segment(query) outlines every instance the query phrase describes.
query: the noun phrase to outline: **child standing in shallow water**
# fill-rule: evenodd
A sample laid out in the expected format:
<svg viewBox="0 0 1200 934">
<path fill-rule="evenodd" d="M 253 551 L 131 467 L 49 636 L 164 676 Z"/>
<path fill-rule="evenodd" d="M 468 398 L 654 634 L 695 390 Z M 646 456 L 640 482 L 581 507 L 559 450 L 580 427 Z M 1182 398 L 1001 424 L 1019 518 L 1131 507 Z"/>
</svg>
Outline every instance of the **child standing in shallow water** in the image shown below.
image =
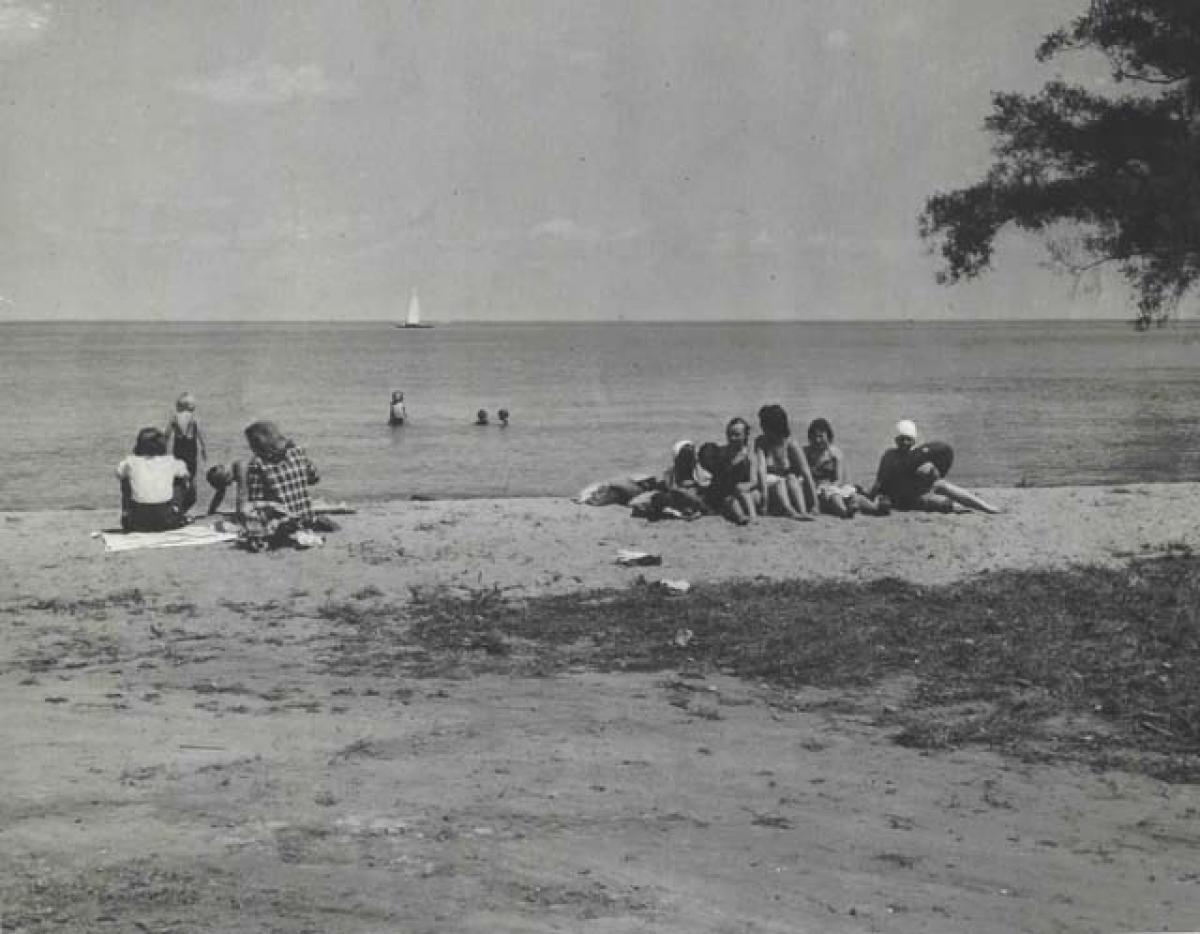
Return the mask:
<svg viewBox="0 0 1200 934">
<path fill-rule="evenodd" d="M 192 392 L 183 392 L 176 401 L 175 411 L 170 417 L 166 432 L 168 448 L 174 457 L 184 462 L 194 483 L 198 467 L 198 457 L 207 461 L 206 444 L 196 414 L 196 402 Z"/>
</svg>

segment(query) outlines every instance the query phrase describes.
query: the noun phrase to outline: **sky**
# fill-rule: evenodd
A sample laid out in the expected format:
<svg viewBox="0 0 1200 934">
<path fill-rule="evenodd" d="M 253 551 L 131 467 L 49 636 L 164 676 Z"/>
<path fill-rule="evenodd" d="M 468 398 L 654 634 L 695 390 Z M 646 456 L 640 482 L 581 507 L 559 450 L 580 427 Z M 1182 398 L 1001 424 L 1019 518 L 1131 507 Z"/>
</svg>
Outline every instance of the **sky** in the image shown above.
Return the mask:
<svg viewBox="0 0 1200 934">
<path fill-rule="evenodd" d="M 1040 66 L 1033 56 L 1040 37 L 1082 12 L 1086 0 L 292 0 L 78 0 L 68 4 L 0 0 L 0 320 L 106 319 L 203 320 L 399 319 L 415 286 L 427 321 L 1130 317 L 1133 305 L 1119 280 L 1099 275 L 1081 283 L 1048 270 L 1038 242 L 1023 235 L 1003 236 L 991 275 L 951 289 L 934 283 L 937 261 L 917 235 L 917 215 L 929 194 L 976 181 L 989 164 L 989 139 L 981 128 L 993 90 L 1031 91 L 1060 73 L 1093 87 L 1108 81 L 1103 61 L 1078 55 Z"/>
</svg>

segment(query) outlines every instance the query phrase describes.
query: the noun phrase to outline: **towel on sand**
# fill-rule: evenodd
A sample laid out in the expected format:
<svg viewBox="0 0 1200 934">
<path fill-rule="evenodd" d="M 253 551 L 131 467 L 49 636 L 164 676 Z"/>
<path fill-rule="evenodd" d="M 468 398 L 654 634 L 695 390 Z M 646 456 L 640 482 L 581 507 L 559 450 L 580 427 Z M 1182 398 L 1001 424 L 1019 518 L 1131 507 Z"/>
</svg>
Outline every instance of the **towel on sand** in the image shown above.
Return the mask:
<svg viewBox="0 0 1200 934">
<path fill-rule="evenodd" d="M 235 541 L 238 537 L 235 527 L 227 523 L 219 523 L 214 526 L 199 524 L 163 532 L 97 532 L 92 534 L 103 539 L 106 553 L 146 549 L 205 545 L 223 542 Z"/>
</svg>

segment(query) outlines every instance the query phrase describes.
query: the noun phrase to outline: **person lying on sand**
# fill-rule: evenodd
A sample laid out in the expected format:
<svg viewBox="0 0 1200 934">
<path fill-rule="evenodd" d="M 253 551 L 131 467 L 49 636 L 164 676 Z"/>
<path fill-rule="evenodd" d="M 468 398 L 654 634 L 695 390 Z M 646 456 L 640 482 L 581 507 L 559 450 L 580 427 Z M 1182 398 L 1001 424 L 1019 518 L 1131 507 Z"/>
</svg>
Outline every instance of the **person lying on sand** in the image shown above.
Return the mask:
<svg viewBox="0 0 1200 934">
<path fill-rule="evenodd" d="M 955 505 L 991 514 L 998 514 L 1002 510 L 968 491 L 944 480 L 953 463 L 953 449 L 945 442 L 930 442 L 917 446 L 918 434 L 915 423 L 910 420 L 901 420 L 895 427 L 894 447 L 884 452 L 880 461 L 875 482 L 868 494 L 897 509 L 949 513 L 955 511 Z"/>
</svg>

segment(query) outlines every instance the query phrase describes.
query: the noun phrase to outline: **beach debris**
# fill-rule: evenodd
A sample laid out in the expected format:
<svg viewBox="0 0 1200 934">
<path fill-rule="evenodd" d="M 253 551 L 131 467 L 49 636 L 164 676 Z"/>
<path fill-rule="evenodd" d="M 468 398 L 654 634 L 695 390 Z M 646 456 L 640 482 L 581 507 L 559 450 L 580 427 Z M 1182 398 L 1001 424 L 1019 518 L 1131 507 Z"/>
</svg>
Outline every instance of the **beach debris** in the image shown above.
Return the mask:
<svg viewBox="0 0 1200 934">
<path fill-rule="evenodd" d="M 302 529 L 293 533 L 290 537 L 294 546 L 302 549 L 322 546 L 326 540 L 320 535 L 306 529 Z"/>
<path fill-rule="evenodd" d="M 694 638 L 694 633 L 691 629 L 685 628 L 681 628 L 675 631 L 672 642 L 676 647 L 684 648 L 688 646 Z"/>
<path fill-rule="evenodd" d="M 679 579 L 661 579 L 658 584 L 671 592 L 680 593 L 686 593 L 690 591 L 692 585 L 687 580 Z"/>
<path fill-rule="evenodd" d="M 350 506 L 344 501 L 331 502 L 321 499 L 315 499 L 312 503 L 312 509 L 315 514 L 334 515 L 351 515 L 356 513 L 356 509 Z"/>
<path fill-rule="evenodd" d="M 662 565 L 662 556 L 641 551 L 626 549 L 618 549 L 616 563 L 623 566 L 655 566 Z"/>
</svg>

